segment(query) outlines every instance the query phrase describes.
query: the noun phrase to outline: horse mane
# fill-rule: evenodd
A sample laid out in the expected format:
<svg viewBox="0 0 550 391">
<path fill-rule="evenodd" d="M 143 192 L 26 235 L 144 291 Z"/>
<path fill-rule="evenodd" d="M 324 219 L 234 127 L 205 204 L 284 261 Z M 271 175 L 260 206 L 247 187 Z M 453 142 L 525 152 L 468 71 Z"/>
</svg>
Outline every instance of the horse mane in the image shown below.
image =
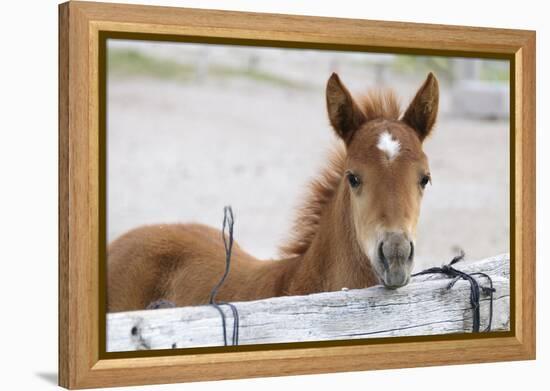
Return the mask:
<svg viewBox="0 0 550 391">
<path fill-rule="evenodd" d="M 399 119 L 401 112 L 400 104 L 393 90 L 389 89 L 376 89 L 370 91 L 365 95 L 360 98 L 358 104 L 366 116 L 368 120 L 380 119 L 397 120 Z"/>
<path fill-rule="evenodd" d="M 280 252 L 283 257 L 290 257 L 302 255 L 308 250 L 317 232 L 323 210 L 335 194 L 345 169 L 346 150 L 342 142 L 338 142 L 329 154 L 328 163 L 320 175 L 309 184 L 309 191 L 304 203 L 299 207 L 290 236 L 290 240 L 280 247 Z M 400 116 L 401 110 L 400 105 L 393 90 L 371 90 L 358 101 L 359 106 L 369 120 L 380 119 L 397 120 Z"/>
<path fill-rule="evenodd" d="M 329 163 L 320 174 L 317 178 L 310 182 L 307 196 L 304 203 L 299 207 L 290 236 L 290 241 L 280 247 L 280 252 L 282 256 L 287 257 L 302 255 L 307 251 L 316 234 L 325 205 L 329 202 L 335 193 L 344 171 L 346 154 L 345 148 L 342 143 L 338 143 L 329 154 Z"/>
</svg>

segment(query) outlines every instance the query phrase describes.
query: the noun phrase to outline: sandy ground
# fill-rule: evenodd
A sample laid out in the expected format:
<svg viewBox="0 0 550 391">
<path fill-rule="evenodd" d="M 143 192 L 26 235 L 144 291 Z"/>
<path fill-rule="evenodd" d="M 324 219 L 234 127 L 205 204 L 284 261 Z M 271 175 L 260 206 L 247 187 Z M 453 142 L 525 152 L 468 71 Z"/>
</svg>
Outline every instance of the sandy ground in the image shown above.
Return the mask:
<svg viewBox="0 0 550 391">
<path fill-rule="evenodd" d="M 222 83 L 186 84 L 148 79 L 110 80 L 108 90 L 108 238 L 112 240 L 130 228 L 149 223 L 199 222 L 220 228 L 223 205 L 232 205 L 236 215 L 235 237 L 243 248 L 259 258 L 277 258 L 277 248 L 286 238 L 292 223 L 295 209 L 303 198 L 307 184 L 325 164 L 326 154 L 334 140 L 326 115 L 323 92 L 295 90 L 238 80 Z M 455 246 L 463 248 L 471 260 L 509 251 L 509 188 L 508 121 L 470 121 L 443 115 L 432 138 L 426 142 L 425 149 L 430 159 L 433 185 L 426 190 L 418 231 L 416 269 L 448 262 Z"/>
</svg>

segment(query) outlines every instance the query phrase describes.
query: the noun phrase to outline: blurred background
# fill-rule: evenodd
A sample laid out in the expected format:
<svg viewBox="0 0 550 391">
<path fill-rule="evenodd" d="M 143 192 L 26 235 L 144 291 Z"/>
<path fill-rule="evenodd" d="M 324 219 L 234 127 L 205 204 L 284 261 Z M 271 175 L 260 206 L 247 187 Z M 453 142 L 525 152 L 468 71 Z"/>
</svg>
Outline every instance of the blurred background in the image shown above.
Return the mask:
<svg viewBox="0 0 550 391">
<path fill-rule="evenodd" d="M 416 269 L 447 263 L 459 247 L 465 250 L 468 259 L 479 259 L 509 251 L 509 61 L 438 57 L 196 44 L 114 40 L 108 42 L 107 101 L 107 229 L 109 242 L 135 226 L 154 223 L 198 222 L 221 228 L 224 205 L 232 205 L 236 217 L 235 238 L 243 249 L 260 258 L 278 258 L 278 247 L 287 239 L 294 220 L 295 211 L 306 195 L 308 183 L 325 167 L 328 152 L 335 139 L 326 114 L 324 87 L 331 72 L 336 71 L 353 94 L 359 95 L 374 87 L 392 87 L 400 98 L 404 109 L 429 72 L 434 72 L 440 81 L 440 112 L 434 135 L 426 141 L 424 149 L 429 158 L 433 183 L 425 192 L 417 234 Z"/>
</svg>

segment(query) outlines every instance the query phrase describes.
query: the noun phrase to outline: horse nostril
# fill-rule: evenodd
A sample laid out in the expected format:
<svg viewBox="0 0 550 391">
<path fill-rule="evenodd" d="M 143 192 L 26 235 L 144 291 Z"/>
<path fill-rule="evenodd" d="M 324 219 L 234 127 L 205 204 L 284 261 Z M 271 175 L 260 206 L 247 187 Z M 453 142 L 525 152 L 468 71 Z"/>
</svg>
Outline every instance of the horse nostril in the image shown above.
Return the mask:
<svg viewBox="0 0 550 391">
<path fill-rule="evenodd" d="M 409 261 L 412 261 L 414 256 L 414 245 L 412 241 L 410 241 L 410 250 Z"/>
<path fill-rule="evenodd" d="M 389 265 L 387 260 L 383 252 L 383 242 L 380 242 L 378 249 L 378 254 L 379 258 L 383 265 L 385 270 L 389 270 Z"/>
</svg>

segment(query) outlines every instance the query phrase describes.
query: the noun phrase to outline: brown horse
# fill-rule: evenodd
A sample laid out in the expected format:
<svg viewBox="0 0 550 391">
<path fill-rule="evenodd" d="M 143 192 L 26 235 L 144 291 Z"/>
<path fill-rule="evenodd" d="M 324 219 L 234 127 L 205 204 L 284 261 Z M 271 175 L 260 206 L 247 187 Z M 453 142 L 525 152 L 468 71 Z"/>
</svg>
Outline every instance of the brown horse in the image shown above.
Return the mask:
<svg viewBox="0 0 550 391">
<path fill-rule="evenodd" d="M 392 289 L 408 284 L 413 266 L 415 234 L 424 187 L 431 181 L 427 158 L 421 144 L 431 132 L 437 116 L 439 95 L 438 82 L 430 72 L 403 115 L 392 93 L 371 93 L 359 101 L 354 100 L 337 75 L 333 73 L 327 82 L 326 99 L 330 123 L 344 144 L 333 155 L 328 167 L 312 185 L 310 196 L 298 216 L 292 242 L 283 247 L 284 259 L 261 261 L 234 245 L 229 276 L 217 295 L 219 301 L 244 301 L 284 295 L 299 295 L 350 288 L 363 288 L 381 283 Z M 211 290 L 221 278 L 225 268 L 225 253 L 220 230 L 197 224 L 172 224 L 140 227 L 125 234 L 113 242 L 108 249 L 108 311 L 139 310 L 160 299 L 168 300 L 179 306 L 207 304 Z"/>
</svg>

